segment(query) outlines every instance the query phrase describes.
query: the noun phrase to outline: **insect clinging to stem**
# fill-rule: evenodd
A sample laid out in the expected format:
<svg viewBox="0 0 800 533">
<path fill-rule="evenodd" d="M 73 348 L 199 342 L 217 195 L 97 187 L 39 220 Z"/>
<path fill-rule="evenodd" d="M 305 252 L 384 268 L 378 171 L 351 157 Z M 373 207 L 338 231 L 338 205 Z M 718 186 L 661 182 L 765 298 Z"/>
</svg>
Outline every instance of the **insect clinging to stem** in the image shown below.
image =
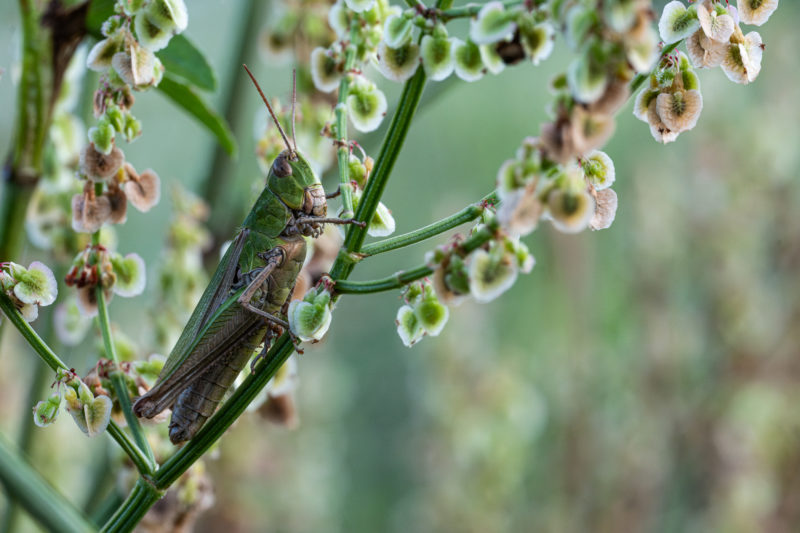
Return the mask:
<svg viewBox="0 0 800 533">
<path fill-rule="evenodd" d="M 168 435 L 175 444 L 191 439 L 213 412 L 258 345 L 265 344 L 259 358 L 265 354 L 274 338 L 286 331 L 291 334 L 286 318 L 289 301 L 298 275 L 306 256 L 305 236 L 319 237 L 325 224 L 364 224 L 351 219 L 327 218 L 327 197 L 318 178 L 297 148 L 295 131 L 296 75 L 293 84 L 292 119 L 292 144 L 289 140 L 271 106 L 250 70 L 244 65 L 280 134 L 286 147 L 272 163 L 265 186 L 217 267 L 210 282 L 172 351 L 155 385 L 135 402 L 134 411 L 138 417 L 152 418 L 166 408 L 173 407 Z"/>
</svg>

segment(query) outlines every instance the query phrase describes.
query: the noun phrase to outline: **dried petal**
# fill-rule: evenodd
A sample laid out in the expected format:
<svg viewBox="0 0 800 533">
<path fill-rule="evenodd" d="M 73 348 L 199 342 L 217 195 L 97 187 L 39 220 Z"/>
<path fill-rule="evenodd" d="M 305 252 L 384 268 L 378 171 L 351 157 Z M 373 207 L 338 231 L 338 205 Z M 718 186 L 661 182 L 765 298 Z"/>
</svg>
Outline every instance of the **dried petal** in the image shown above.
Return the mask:
<svg viewBox="0 0 800 533">
<path fill-rule="evenodd" d="M 657 110 L 657 98 L 653 98 L 648 107 L 647 120 L 650 126 L 650 130 L 652 135 L 656 141 L 665 144 L 670 143 L 675 141 L 679 135 L 679 132 L 676 132 L 669 129 L 662 121 Z"/>
<path fill-rule="evenodd" d="M 699 90 L 691 90 L 687 91 L 679 90 L 672 93 L 661 93 L 657 98 L 657 112 L 662 122 L 671 130 L 678 133 L 694 128 L 699 118 L 703 105 L 702 96 Z"/>
<path fill-rule="evenodd" d="M 766 22 L 777 8 L 780 0 L 737 0 L 737 5 L 740 18 L 742 23 L 760 26 Z"/>
<path fill-rule="evenodd" d="M 505 194 L 497 212 L 497 217 L 502 227 L 508 231 L 510 235 L 517 236 L 529 235 L 537 226 L 543 212 L 543 206 L 536 192 L 536 182 L 531 182 L 525 187 L 512 190 Z"/>
<path fill-rule="evenodd" d="M 478 249 L 469 256 L 469 280 L 470 292 L 477 301 L 485 303 L 496 298 L 510 288 L 514 283 L 518 274 L 517 262 L 506 256 Z"/>
<path fill-rule="evenodd" d="M 594 214 L 595 208 L 595 202 L 591 195 L 585 191 L 576 192 L 557 189 L 550 192 L 547 198 L 548 213 L 556 229 L 565 233 L 578 233 L 587 227 Z"/>
<path fill-rule="evenodd" d="M 124 153 L 118 148 L 113 147 L 110 153 L 107 155 L 96 149 L 95 143 L 88 143 L 80 153 L 80 172 L 95 181 L 103 181 L 113 176 L 120 168 L 125 161 Z"/>
<path fill-rule="evenodd" d="M 745 36 L 744 43 L 735 44 L 733 43 L 727 46 L 726 52 L 721 65 L 724 72 L 728 78 L 736 83 L 747 84 L 755 80 L 761 69 L 763 51 L 763 47 L 761 37 L 757 32 L 751 32 Z"/>
<path fill-rule="evenodd" d="M 586 110 L 580 106 L 576 106 L 572 114 L 571 120 L 572 128 L 571 132 L 574 145 L 575 155 L 583 155 L 595 149 L 601 148 L 613 134 L 615 127 L 614 116 L 597 113 L 593 113 Z"/>
<path fill-rule="evenodd" d="M 151 208 L 157 204 L 160 198 L 160 180 L 157 174 L 151 169 L 144 170 L 137 178 L 128 172 L 128 165 L 126 165 L 126 172 L 130 178 L 123 185 L 124 190 L 128 198 L 135 208 L 142 212 L 146 212 Z"/>
<path fill-rule="evenodd" d="M 596 205 L 594 215 L 589 223 L 590 229 L 597 230 L 605 229 L 611 226 L 615 218 L 618 203 L 617 199 L 617 195 L 613 189 L 608 188 L 598 191 L 595 196 Z"/>
<path fill-rule="evenodd" d="M 728 45 L 711 40 L 702 30 L 699 30 L 686 40 L 688 54 L 693 65 L 698 68 L 711 68 L 719 66 L 722 62 L 727 51 Z"/>
<path fill-rule="evenodd" d="M 108 188 L 105 194 L 108 197 L 111 208 L 110 221 L 115 224 L 120 224 L 126 222 L 127 212 L 127 197 L 123 190 L 118 185 L 113 185 Z"/>
<path fill-rule="evenodd" d="M 714 5 L 709 0 L 697 6 L 697 14 L 702 30 L 706 36 L 714 41 L 722 43 L 727 43 L 734 31 L 735 26 L 733 17 L 726 13 L 719 14 Z"/>
</svg>

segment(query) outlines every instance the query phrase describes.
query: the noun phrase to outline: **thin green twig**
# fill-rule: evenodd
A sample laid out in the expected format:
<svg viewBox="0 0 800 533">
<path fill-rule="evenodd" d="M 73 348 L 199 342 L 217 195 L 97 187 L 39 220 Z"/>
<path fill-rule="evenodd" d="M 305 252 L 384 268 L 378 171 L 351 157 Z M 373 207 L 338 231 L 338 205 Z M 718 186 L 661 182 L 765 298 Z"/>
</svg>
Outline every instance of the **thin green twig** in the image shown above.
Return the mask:
<svg viewBox="0 0 800 533">
<path fill-rule="evenodd" d="M 334 287 L 336 292 L 340 294 L 368 294 L 398 289 L 408 284 L 433 274 L 434 268 L 424 264 L 412 269 L 398 272 L 385 278 L 367 281 L 349 281 L 345 279 L 334 279 Z M 496 219 L 492 219 L 488 224 L 476 232 L 456 248 L 455 253 L 465 256 L 494 238 L 499 226 Z"/>
<path fill-rule="evenodd" d="M 50 348 L 24 319 L 9 298 L 4 293 L 0 292 L 0 308 L 10 321 L 44 362 L 54 371 L 70 369 Z"/>
<path fill-rule="evenodd" d="M 142 473 L 151 474 L 156 468 L 155 458 L 138 419 L 132 412 L 130 396 L 120 364 L 113 341 L 107 306 L 103 287 L 98 285 L 96 289 L 98 309 L 98 319 L 106 353 L 114 361 L 114 369 L 110 374 L 110 378 L 114 387 L 121 409 L 138 448 L 144 455 L 147 461 L 147 469 Z M 99 232 L 93 235 L 93 241 L 99 238 Z"/>
<path fill-rule="evenodd" d="M 457 213 L 411 232 L 368 244 L 361 248 L 360 254 L 365 257 L 372 256 L 412 245 L 436 236 L 480 217 L 484 212 L 486 203 L 497 201 L 496 194 L 493 192 L 478 203 L 469 205 Z"/>
<path fill-rule="evenodd" d="M 335 109 L 335 119 L 337 154 L 340 179 L 340 188 L 342 200 L 342 218 L 352 218 L 354 214 L 352 195 L 352 191 L 350 187 L 349 166 L 350 151 L 348 146 L 347 123 L 347 111 L 346 102 L 352 77 L 351 71 L 355 63 L 356 45 L 353 41 L 356 34 L 355 27 L 351 32 L 351 41 L 345 49 L 345 57 L 344 74 L 339 84 L 338 103 Z"/>
</svg>

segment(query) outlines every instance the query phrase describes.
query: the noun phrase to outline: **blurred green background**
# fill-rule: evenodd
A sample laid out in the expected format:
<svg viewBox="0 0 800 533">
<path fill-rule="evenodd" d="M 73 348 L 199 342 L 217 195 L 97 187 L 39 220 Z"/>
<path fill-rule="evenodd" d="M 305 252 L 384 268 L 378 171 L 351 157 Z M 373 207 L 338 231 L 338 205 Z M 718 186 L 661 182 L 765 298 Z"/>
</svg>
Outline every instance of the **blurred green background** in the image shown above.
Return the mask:
<svg viewBox="0 0 800 533">
<path fill-rule="evenodd" d="M 574 236 L 560 235 L 545 223 L 527 239 L 538 266 L 498 300 L 483 306 L 470 300 L 455 308 L 443 334 L 406 349 L 395 332 L 394 319 L 400 300 L 397 292 L 341 299 L 328 339 L 300 356 L 300 428 L 291 432 L 247 416 L 224 438 L 209 466 L 215 483 L 216 506 L 201 518 L 199 531 L 409 531 L 496 532 L 517 531 L 788 532 L 800 530 L 800 189 L 796 179 L 800 133 L 798 3 L 785 1 L 760 32 L 766 44 L 762 73 L 752 86 L 734 85 L 717 69 L 700 72 L 705 106 L 698 127 L 667 147 L 657 144 L 627 106 L 618 117 L 616 134 L 606 149 L 616 164 L 619 211 L 611 229 Z M 570 60 L 560 39 L 555 53 L 543 66 L 520 65 L 472 84 L 453 82 L 424 101 L 384 197 L 402 233 L 451 213 L 491 191 L 499 164 L 512 155 L 524 136 L 537 134 L 550 100 L 546 82 Z M 173 180 L 196 186 L 211 171 L 216 147 L 211 136 L 153 91 L 138 97 L 135 110 L 146 132 L 123 150 L 136 167 L 157 169 L 166 189 Z M 222 109 L 236 78 L 243 78 L 236 51 L 247 20 L 268 22 L 271 10 L 258 2 L 251 18 L 249 1 L 191 1 L 188 35 L 208 55 L 220 78 L 220 91 L 209 98 Z M 37 431 L 33 451 L 38 469 L 73 501 L 81 502 L 91 472 L 109 442 L 86 439 L 65 415 L 52 427 Z M 263 112 L 254 89 L 244 86 L 236 128 L 241 155 L 212 179 L 223 181 L 217 212 L 246 210 L 246 193 L 260 177 L 253 154 L 253 117 Z M 36 358 L 14 332 L 3 341 L 0 378 L 0 429 L 12 436 L 31 409 L 24 401 Z M 15 3 L 0 5 L 0 146 L 5 151 L 12 133 L 15 93 L 13 78 L 20 37 Z M 120 252 L 138 251 L 152 271 L 157 267 L 171 208 L 168 196 L 148 214 L 133 213 L 119 232 Z M 364 261 L 353 279 L 381 277 L 421 262 L 429 243 Z M 132 338 L 146 338 L 142 317 L 152 306 L 147 294 L 111 305 L 113 320 Z M 291 71 L 263 63 L 251 42 L 246 55 L 268 93 L 287 100 Z M 62 357 L 85 373 L 96 356 L 96 336 Z M 391 108 L 400 89 L 384 82 Z M 363 140 L 376 156 L 380 136 Z M 30 248 L 21 263 L 39 256 Z"/>
</svg>

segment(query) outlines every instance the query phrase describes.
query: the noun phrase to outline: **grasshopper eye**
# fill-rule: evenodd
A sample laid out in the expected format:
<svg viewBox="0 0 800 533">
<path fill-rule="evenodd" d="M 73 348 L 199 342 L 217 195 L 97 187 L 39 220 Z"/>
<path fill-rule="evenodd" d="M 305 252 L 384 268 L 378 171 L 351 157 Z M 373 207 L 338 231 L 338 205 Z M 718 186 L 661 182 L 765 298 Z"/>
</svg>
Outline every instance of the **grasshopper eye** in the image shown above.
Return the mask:
<svg viewBox="0 0 800 533">
<path fill-rule="evenodd" d="M 286 177 L 292 175 L 292 168 L 287 158 L 284 154 L 280 154 L 275 160 L 273 164 L 272 169 L 276 176 L 280 178 Z"/>
</svg>

